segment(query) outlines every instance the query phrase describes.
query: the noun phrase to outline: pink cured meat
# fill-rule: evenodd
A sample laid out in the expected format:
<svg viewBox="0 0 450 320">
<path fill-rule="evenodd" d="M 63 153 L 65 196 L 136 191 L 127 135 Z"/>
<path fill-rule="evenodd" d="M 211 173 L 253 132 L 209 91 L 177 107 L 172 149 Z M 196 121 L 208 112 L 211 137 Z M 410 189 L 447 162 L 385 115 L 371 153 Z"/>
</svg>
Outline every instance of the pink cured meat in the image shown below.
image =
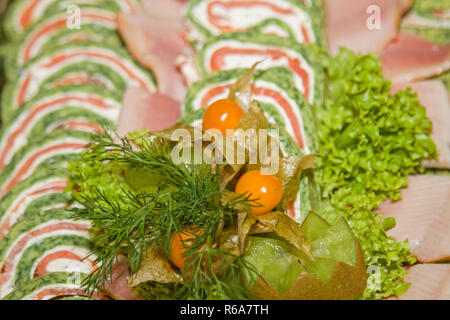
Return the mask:
<svg viewBox="0 0 450 320">
<path fill-rule="evenodd" d="M 128 281 L 126 277 L 130 276 L 130 272 L 126 267 L 124 263 L 119 262 L 114 265 L 113 269 L 112 280 L 106 281 L 105 285 L 105 289 L 113 299 L 120 300 L 136 300 L 140 297 L 133 291 L 133 289 L 127 286 Z"/>
<path fill-rule="evenodd" d="M 388 231 L 388 234 L 397 240 L 402 241 L 408 239 L 412 252 L 419 261 L 427 263 L 450 260 L 450 176 L 424 175 L 408 177 L 408 187 L 402 190 L 402 200 L 396 201 L 387 200 L 379 206 L 378 210 L 386 217 L 395 217 L 397 224 L 393 229 Z"/>
<path fill-rule="evenodd" d="M 117 128 L 118 136 L 124 136 L 130 132 L 140 130 L 146 128 L 153 131 L 162 130 L 167 128 L 175 124 L 181 116 L 181 106 L 179 102 L 166 95 L 159 93 L 151 93 L 141 87 L 131 87 L 126 90 L 123 102 L 123 106 L 120 113 Z"/>
<path fill-rule="evenodd" d="M 392 89 L 392 93 L 411 87 L 412 91 L 417 93 L 421 104 L 425 106 L 427 115 L 433 124 L 432 138 L 437 147 L 439 157 L 439 161 L 429 160 L 424 161 L 423 164 L 425 167 L 438 168 L 450 168 L 450 102 L 448 93 L 446 88 L 442 82 L 438 80 L 426 80 L 422 81 L 394 85 Z"/>
<path fill-rule="evenodd" d="M 403 83 L 432 77 L 440 74 L 450 69 L 450 45 L 439 45 L 412 34 L 405 31 L 401 31 L 396 41 L 392 42 L 381 54 L 383 66 L 382 67 L 386 78 L 390 80 L 394 83 Z"/>
<path fill-rule="evenodd" d="M 393 299 L 404 300 L 450 300 L 450 264 L 419 264 L 413 266 L 408 269 L 408 273 L 405 277 L 405 282 L 411 283 L 410 287 L 404 294 L 399 297 Z"/>
<path fill-rule="evenodd" d="M 141 0 L 142 7 L 147 14 L 151 16 L 162 17 L 179 21 L 180 19 L 184 18 L 184 6 L 189 0 L 167 0 L 163 1 L 159 0 Z"/>
<path fill-rule="evenodd" d="M 158 85 L 158 91 L 180 101 L 184 98 L 186 91 L 186 86 L 176 64 L 176 59 L 185 49 L 187 45 L 184 39 L 184 27 L 182 15 L 182 6 L 179 2 L 174 0 L 164 1 L 152 1 L 143 1 L 144 11 L 134 14 L 118 13 L 117 18 L 118 28 L 128 48 L 134 57 L 143 65 L 154 72 Z"/>
<path fill-rule="evenodd" d="M 403 14 L 411 5 L 413 1 L 407 0 L 334 0 L 329 0 L 326 2 L 327 20 L 327 37 L 331 54 L 336 55 L 341 47 L 346 47 L 358 53 L 381 53 L 386 46 L 397 36 L 399 23 Z M 373 18 L 376 18 L 376 11 L 371 11 L 379 9 L 380 19 L 379 28 L 375 28 L 376 24 Z"/>
</svg>

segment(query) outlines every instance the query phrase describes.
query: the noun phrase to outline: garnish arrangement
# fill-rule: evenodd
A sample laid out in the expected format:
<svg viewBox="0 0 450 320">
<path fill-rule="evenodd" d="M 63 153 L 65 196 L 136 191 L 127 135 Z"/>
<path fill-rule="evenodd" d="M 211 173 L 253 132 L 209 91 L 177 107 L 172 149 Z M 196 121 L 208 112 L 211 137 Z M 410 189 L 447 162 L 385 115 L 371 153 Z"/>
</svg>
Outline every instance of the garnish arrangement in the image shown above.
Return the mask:
<svg viewBox="0 0 450 320">
<path fill-rule="evenodd" d="M 358 24 L 370 1 L 330 0 L 242 0 L 104 0 L 86 1 L 20 0 L 8 2 L 3 15 L 0 53 L 5 80 L 1 96 L 0 163 L 0 299 L 89 299 L 186 300 L 225 299 L 336 300 L 402 298 L 447 298 L 441 289 L 450 270 L 448 242 L 450 176 L 448 75 L 450 47 L 446 17 L 449 9 L 430 0 L 393 1 L 381 6 L 381 17 L 372 16 L 370 22 L 382 19 L 379 33 Z M 422 274 L 435 275 L 425 283 Z M 435 296 L 420 296 L 425 292 L 437 292 Z"/>
<path fill-rule="evenodd" d="M 247 263 L 236 254 L 237 243 L 228 245 L 226 241 L 233 235 L 232 229 L 236 227 L 235 207 L 244 206 L 246 199 L 231 195 L 227 190 L 220 190 L 220 168 L 207 165 L 177 165 L 170 159 L 170 150 L 162 143 L 146 141 L 141 138 L 140 151 L 135 151 L 128 140 L 123 139 L 121 144 L 115 144 L 110 136 L 103 136 L 86 154 L 86 166 L 92 161 L 101 163 L 108 162 L 107 166 L 119 168 L 116 173 L 113 198 L 109 192 L 89 186 L 86 191 L 76 184 L 78 180 L 74 179 L 75 189 L 80 188 L 79 198 L 84 208 L 75 210 L 77 218 L 92 220 L 98 232 L 95 236 L 95 248 L 91 253 L 97 257 L 99 268 L 87 278 L 86 284 L 92 290 L 103 286 L 112 275 L 114 265 L 123 253 L 133 276 L 130 280 L 134 285 L 151 281 L 179 284 L 182 278 L 184 286 L 177 295 L 202 299 L 214 294 L 237 293 L 233 288 L 233 283 L 227 283 L 222 278 L 236 278 L 241 271 L 251 270 Z M 228 202 L 221 201 L 228 196 L 236 198 Z M 108 175 L 114 175 L 113 170 L 104 172 Z M 120 173 L 125 170 L 124 179 Z M 178 274 L 174 268 L 182 270 Z"/>
<path fill-rule="evenodd" d="M 331 227 L 314 213 L 310 213 L 303 227 L 285 214 L 288 205 L 296 196 L 303 171 L 311 170 L 315 155 L 308 155 L 301 159 L 294 156 L 276 158 L 277 175 L 264 174 L 262 159 L 258 155 L 256 163 L 237 164 L 218 161 L 219 147 L 214 149 L 210 159 L 204 158 L 202 164 L 193 164 L 191 160 L 195 156 L 183 149 L 187 156 L 184 163 L 176 164 L 171 157 L 176 144 L 170 137 L 179 128 L 194 131 L 194 127 L 176 125 L 161 132 L 137 132 L 115 144 L 112 134 L 99 134 L 69 169 L 73 173 L 72 186 L 75 197 L 84 207 L 74 209 L 74 218 L 92 221 L 95 232 L 93 236 L 95 248 L 91 253 L 96 259 L 97 269 L 87 277 L 84 284 L 92 291 L 105 288 L 105 284 L 113 275 L 113 269 L 116 264 L 125 263 L 131 270 L 128 285 L 137 287 L 139 292 L 155 290 L 162 284 L 175 297 L 200 299 L 213 298 L 285 297 L 281 293 L 287 290 L 286 297 L 297 299 L 327 297 L 356 298 L 364 287 L 365 279 L 364 265 L 358 243 L 345 221 L 341 220 Z M 228 130 L 243 128 L 263 129 L 269 125 L 256 100 L 234 100 L 250 91 L 253 69 L 249 69 L 230 89 L 230 97 L 216 102 L 204 113 L 203 122 L 216 124 L 226 113 L 228 118 L 210 129 L 220 129 L 213 143 L 218 146 L 218 140 Z M 343 272 L 354 277 L 353 283 L 347 282 L 351 290 L 339 293 Z M 331 250 L 327 243 L 337 236 L 342 247 Z M 98 166 L 103 167 L 101 177 L 110 177 L 100 183 L 91 183 L 98 175 Z M 242 143 L 247 159 L 252 152 L 250 144 Z M 208 156 L 208 145 L 200 149 L 203 157 Z M 303 286 L 307 281 L 316 290 L 308 290 Z M 230 112 L 222 110 L 224 105 L 232 107 Z M 306 281 L 298 279 L 305 272 Z M 230 138 L 226 143 L 239 144 Z M 286 272 L 290 275 L 286 278 L 279 276 Z M 193 139 L 187 150 L 194 147 Z M 330 229 L 337 233 L 330 236 Z M 302 229 L 308 230 L 309 238 Z M 267 140 L 275 139 L 268 135 Z"/>
</svg>

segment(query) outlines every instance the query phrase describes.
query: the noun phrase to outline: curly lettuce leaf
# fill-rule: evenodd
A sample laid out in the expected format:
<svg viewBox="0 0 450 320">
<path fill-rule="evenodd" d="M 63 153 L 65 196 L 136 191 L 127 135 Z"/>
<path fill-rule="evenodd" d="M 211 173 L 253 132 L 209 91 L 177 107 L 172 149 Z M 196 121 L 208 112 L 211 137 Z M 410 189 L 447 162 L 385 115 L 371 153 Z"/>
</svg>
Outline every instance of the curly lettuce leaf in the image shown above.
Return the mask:
<svg viewBox="0 0 450 320">
<path fill-rule="evenodd" d="M 390 95 L 391 83 L 383 79 L 380 60 L 372 55 L 357 55 L 343 48 L 335 58 L 324 57 L 324 63 L 328 76 L 326 100 L 324 106 L 316 108 L 320 122 L 320 152 L 322 156 L 318 158 L 317 179 L 321 185 L 323 197 L 327 200 L 322 211 L 324 218 L 331 222 L 342 216 L 346 218 L 360 241 L 367 266 L 375 266 L 379 269 L 380 286 L 367 286 L 362 298 L 367 299 L 377 299 L 402 294 L 409 286 L 402 281 L 405 273 L 403 266 L 415 262 L 407 242 L 396 242 L 384 232 L 395 225 L 393 219 L 386 220 L 374 211 L 385 198 L 400 199 L 400 189 L 407 186 L 407 176 L 424 171 L 420 166 L 421 160 L 436 157 L 436 148 L 430 137 L 432 125 L 417 97 L 408 90 L 400 92 L 393 96 Z"/>
<path fill-rule="evenodd" d="M 79 154 L 78 158 L 69 162 L 68 169 L 71 174 L 71 178 L 67 187 L 67 191 L 71 192 L 75 199 L 88 198 L 97 198 L 101 194 L 112 202 L 125 206 L 124 198 L 125 192 L 131 191 L 131 188 L 124 178 L 123 173 L 124 167 L 120 166 L 115 163 L 107 161 L 108 157 L 108 151 L 99 144 L 91 143 L 83 152 Z"/>
</svg>

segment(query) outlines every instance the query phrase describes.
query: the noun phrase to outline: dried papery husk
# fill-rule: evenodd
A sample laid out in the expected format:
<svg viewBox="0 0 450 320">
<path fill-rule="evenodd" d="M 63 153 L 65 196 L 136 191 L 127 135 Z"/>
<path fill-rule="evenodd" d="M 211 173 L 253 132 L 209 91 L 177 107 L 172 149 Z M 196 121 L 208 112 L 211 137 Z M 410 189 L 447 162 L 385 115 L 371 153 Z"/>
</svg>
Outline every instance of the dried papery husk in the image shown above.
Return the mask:
<svg viewBox="0 0 450 320">
<path fill-rule="evenodd" d="M 226 229 L 225 229 L 218 239 L 219 247 L 219 248 L 224 250 L 228 253 L 235 256 L 239 256 L 240 255 L 239 244 L 239 239 L 238 230 L 236 225 L 234 225 L 230 227 Z"/>
<path fill-rule="evenodd" d="M 306 238 L 300 225 L 284 213 L 282 212 L 272 212 L 265 214 L 256 216 L 257 221 L 263 225 L 269 228 L 278 235 L 286 240 L 303 253 L 308 257 L 314 259 L 311 252 L 311 244 Z"/>
<path fill-rule="evenodd" d="M 177 135 L 173 134 L 178 130 L 182 130 L 189 134 L 191 138 L 192 143 L 196 137 L 202 137 L 202 129 L 197 127 L 192 126 L 182 123 L 178 123 L 173 126 L 167 129 L 158 131 L 150 131 L 148 134 L 149 138 L 151 136 L 160 138 L 175 142 L 179 141 Z"/>
<path fill-rule="evenodd" d="M 238 129 L 246 130 L 251 129 L 269 129 L 269 123 L 264 113 L 261 109 L 258 101 L 252 100 L 249 105 L 248 110 L 242 116 L 239 124 L 237 128 Z"/>
<path fill-rule="evenodd" d="M 279 206 L 282 210 L 286 210 L 290 202 L 294 201 L 299 191 L 299 182 L 302 176 L 302 171 L 308 169 L 313 168 L 315 158 L 319 155 L 315 154 L 309 154 L 300 159 L 294 156 L 290 156 L 281 158 L 279 170 L 277 176 L 280 180 L 282 184 L 283 188 L 283 195 Z"/>
<path fill-rule="evenodd" d="M 272 228 L 269 227 L 265 225 L 258 221 L 255 221 L 257 222 L 253 224 L 248 233 L 248 235 L 264 234 L 267 233 L 273 232 Z"/>
<path fill-rule="evenodd" d="M 314 167 L 314 163 L 316 158 L 320 156 L 319 154 L 309 154 L 305 156 L 300 160 L 300 168 L 303 170 L 309 169 Z"/>
<path fill-rule="evenodd" d="M 245 156 L 246 150 L 242 147 L 236 144 L 231 137 L 222 135 L 221 133 L 215 130 L 208 130 L 203 133 L 204 141 L 208 142 L 203 152 L 208 153 L 211 160 L 209 163 L 225 164 L 232 169 L 231 173 L 235 173 L 239 171 L 245 163 L 245 159 L 242 161 L 238 161 L 237 154 L 236 150 L 240 150 Z"/>
<path fill-rule="evenodd" d="M 291 201 L 294 200 L 297 195 L 299 188 L 299 182 L 301 178 L 302 170 L 300 163 L 300 159 L 294 156 L 290 156 L 280 159 L 280 166 L 278 171 L 277 176 L 280 180 L 283 187 L 283 191 L 282 198 L 278 207 L 285 211 Z"/>
<path fill-rule="evenodd" d="M 230 91 L 228 97 L 230 99 L 237 103 L 244 111 L 248 111 L 250 104 L 252 96 L 253 76 L 257 66 L 261 62 L 257 62 L 247 71 L 230 87 Z"/>
<path fill-rule="evenodd" d="M 238 201 L 239 200 L 247 199 L 242 195 L 228 190 L 222 194 L 220 200 L 222 204 L 222 205 L 226 205 L 231 206 L 237 211 L 235 212 L 245 212 L 248 210 L 249 206 L 243 203 Z"/>
<path fill-rule="evenodd" d="M 134 287 L 142 283 L 149 281 L 155 281 L 161 283 L 172 283 L 181 281 L 181 276 L 176 272 L 165 258 L 160 254 L 152 248 L 149 248 L 145 254 L 141 263 L 138 271 L 131 276 L 128 281 L 128 287 Z"/>
<path fill-rule="evenodd" d="M 229 186 L 232 181 L 239 175 L 240 171 L 242 168 L 238 170 L 233 169 L 233 167 L 229 165 L 225 165 L 220 172 L 221 181 L 220 182 L 219 189 L 222 190 Z"/>
<path fill-rule="evenodd" d="M 220 237 L 224 230 L 225 226 L 225 220 L 222 215 L 222 217 L 219 222 L 219 223 L 215 232 L 214 239 L 216 239 Z"/>
<path fill-rule="evenodd" d="M 219 254 L 216 250 L 219 249 L 223 251 L 228 255 L 228 259 L 234 260 L 232 258 L 240 255 L 239 248 L 238 231 L 235 225 L 221 231 L 217 237 L 215 242 L 208 247 L 206 243 L 199 251 L 204 253 L 199 267 L 203 269 L 208 277 L 212 277 L 212 271 L 216 275 L 220 276 L 230 264 L 225 259 L 223 254 Z M 190 278 L 192 273 L 189 269 L 183 274 L 186 280 Z M 205 252 L 209 250 L 209 255 Z"/>
<path fill-rule="evenodd" d="M 212 272 L 218 276 L 222 275 L 223 273 L 229 265 L 229 263 L 233 261 L 235 257 L 240 255 L 239 247 L 238 232 L 236 226 L 232 226 L 222 231 L 217 238 L 215 244 L 210 248 L 206 248 L 206 243 L 200 251 L 205 252 L 199 267 L 203 269 L 208 277 L 212 277 Z M 216 251 L 216 247 L 217 248 L 223 251 L 227 254 L 227 258 L 231 261 L 227 261 L 226 262 L 224 254 L 220 254 Z M 189 279 L 191 277 L 191 273 L 188 269 L 184 274 L 185 279 Z M 206 252 L 206 250 L 209 250 L 209 258 Z"/>
<path fill-rule="evenodd" d="M 241 121 L 237 129 L 234 139 L 240 146 L 244 146 L 247 152 L 247 171 L 272 167 L 274 168 L 278 168 L 280 159 L 282 155 L 279 141 L 270 135 L 269 123 L 258 102 L 254 100 L 250 104 L 249 110 L 242 116 Z M 268 155 L 269 159 L 261 159 L 261 155 Z M 276 148 L 274 151 L 276 157 L 272 157 L 272 147 Z M 264 141 L 264 145 L 260 145 L 262 141 Z M 268 135 L 266 137 L 263 133 Z"/>
<path fill-rule="evenodd" d="M 236 254 L 240 255 L 244 253 L 245 247 L 245 242 L 246 238 L 250 231 L 252 227 L 257 221 L 249 206 L 239 203 L 234 206 L 234 210 L 238 211 L 237 216 L 235 223 L 235 227 L 227 229 L 228 232 L 232 231 L 237 237 L 237 246 L 238 250 Z M 221 200 L 222 204 L 229 204 L 237 199 L 243 198 L 245 196 L 232 192 L 227 192 L 221 196 Z M 220 235 L 222 240 L 224 238 Z"/>
<path fill-rule="evenodd" d="M 252 227 L 256 222 L 257 221 L 256 217 L 252 214 L 250 210 L 249 210 L 245 212 L 238 213 L 238 217 L 237 221 L 238 225 L 239 247 L 239 254 L 243 254 L 245 250 L 245 241 Z"/>
<path fill-rule="evenodd" d="M 249 105 L 248 111 L 243 114 L 239 125 L 232 136 L 223 135 L 210 129 L 204 133 L 204 137 L 210 141 L 214 149 L 218 154 L 220 158 L 224 159 L 228 167 L 224 181 L 230 182 L 243 166 L 252 162 L 259 163 L 259 144 L 260 130 L 263 129 L 267 130 L 269 126 L 268 122 L 257 101 L 251 101 Z M 226 187 L 226 182 L 222 187 Z"/>
</svg>

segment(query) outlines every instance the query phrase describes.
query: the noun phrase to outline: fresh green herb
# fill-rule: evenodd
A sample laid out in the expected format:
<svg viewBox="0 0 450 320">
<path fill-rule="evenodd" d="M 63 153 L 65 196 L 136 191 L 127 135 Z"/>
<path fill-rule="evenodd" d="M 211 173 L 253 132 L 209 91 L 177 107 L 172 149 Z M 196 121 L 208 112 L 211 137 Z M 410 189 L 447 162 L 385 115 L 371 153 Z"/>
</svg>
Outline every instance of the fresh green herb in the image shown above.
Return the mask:
<svg viewBox="0 0 450 320">
<path fill-rule="evenodd" d="M 133 275 L 138 271 L 144 255 L 148 250 L 161 251 L 168 260 L 171 256 L 173 235 L 192 229 L 196 230 L 185 249 L 186 266 L 182 268 L 183 283 L 181 295 L 186 298 L 204 299 L 212 295 L 223 296 L 230 292 L 240 293 L 246 290 L 241 283 L 228 279 L 239 279 L 242 272 L 253 274 L 251 266 L 240 257 L 221 247 L 217 240 L 216 234 L 224 226 L 234 224 L 235 207 L 247 206 L 247 198 L 236 196 L 225 204 L 220 201 L 229 191 L 219 189 L 221 166 L 176 164 L 170 158 L 170 148 L 159 140 L 141 139 L 140 150 L 136 150 L 129 139 L 122 139 L 120 143 L 116 143 L 110 134 L 97 136 L 86 152 L 81 157 L 90 160 L 94 158 L 107 168 L 114 168 L 111 172 L 117 173 L 116 168 L 139 170 L 143 173 L 159 176 L 157 185 L 152 192 L 131 190 L 119 176 L 109 174 L 109 180 L 115 181 L 116 195 L 111 195 L 112 190 L 88 186 L 74 194 L 83 207 L 73 209 L 76 219 L 90 219 L 98 231 L 93 238 L 94 248 L 91 253 L 95 258 L 99 267 L 85 279 L 84 284 L 90 292 L 103 288 L 107 280 L 112 278 L 114 264 L 118 262 L 121 255 L 125 256 L 125 262 Z"/>
<path fill-rule="evenodd" d="M 92 197 L 100 192 L 111 201 L 119 203 L 124 207 L 125 203 L 121 200 L 125 197 L 123 191 L 130 191 L 131 189 L 122 176 L 123 167 L 118 165 L 116 162 L 106 161 L 110 156 L 104 142 L 105 138 L 103 135 L 93 135 L 92 142 L 84 152 L 80 153 L 77 159 L 69 162 L 68 170 L 71 174 L 71 178 L 66 189 L 76 198 L 80 198 L 81 195 Z"/>
<path fill-rule="evenodd" d="M 431 123 L 426 116 L 424 107 L 420 105 L 417 96 L 409 91 L 400 92 L 393 96 L 390 95 L 390 83 L 383 79 L 380 60 L 372 55 L 357 55 L 348 50 L 342 49 L 336 58 L 324 58 L 328 78 L 326 102 L 323 108 L 317 108 L 320 124 L 320 141 L 322 157 L 318 158 L 317 177 L 322 189 L 324 197 L 329 200 L 330 206 L 323 216 L 332 222 L 340 215 L 344 215 L 361 243 L 367 266 L 377 266 L 380 271 L 381 287 L 368 286 L 361 298 L 368 299 L 377 299 L 402 294 L 409 286 L 402 280 L 406 273 L 402 266 L 416 262 L 406 242 L 397 242 L 385 234 L 386 229 L 393 226 L 393 220 L 383 222 L 382 216 L 374 212 L 378 205 L 388 197 L 392 199 L 400 199 L 400 189 L 407 185 L 407 175 L 423 171 L 420 164 L 423 159 L 435 157 L 436 149 L 430 137 Z"/>
</svg>

